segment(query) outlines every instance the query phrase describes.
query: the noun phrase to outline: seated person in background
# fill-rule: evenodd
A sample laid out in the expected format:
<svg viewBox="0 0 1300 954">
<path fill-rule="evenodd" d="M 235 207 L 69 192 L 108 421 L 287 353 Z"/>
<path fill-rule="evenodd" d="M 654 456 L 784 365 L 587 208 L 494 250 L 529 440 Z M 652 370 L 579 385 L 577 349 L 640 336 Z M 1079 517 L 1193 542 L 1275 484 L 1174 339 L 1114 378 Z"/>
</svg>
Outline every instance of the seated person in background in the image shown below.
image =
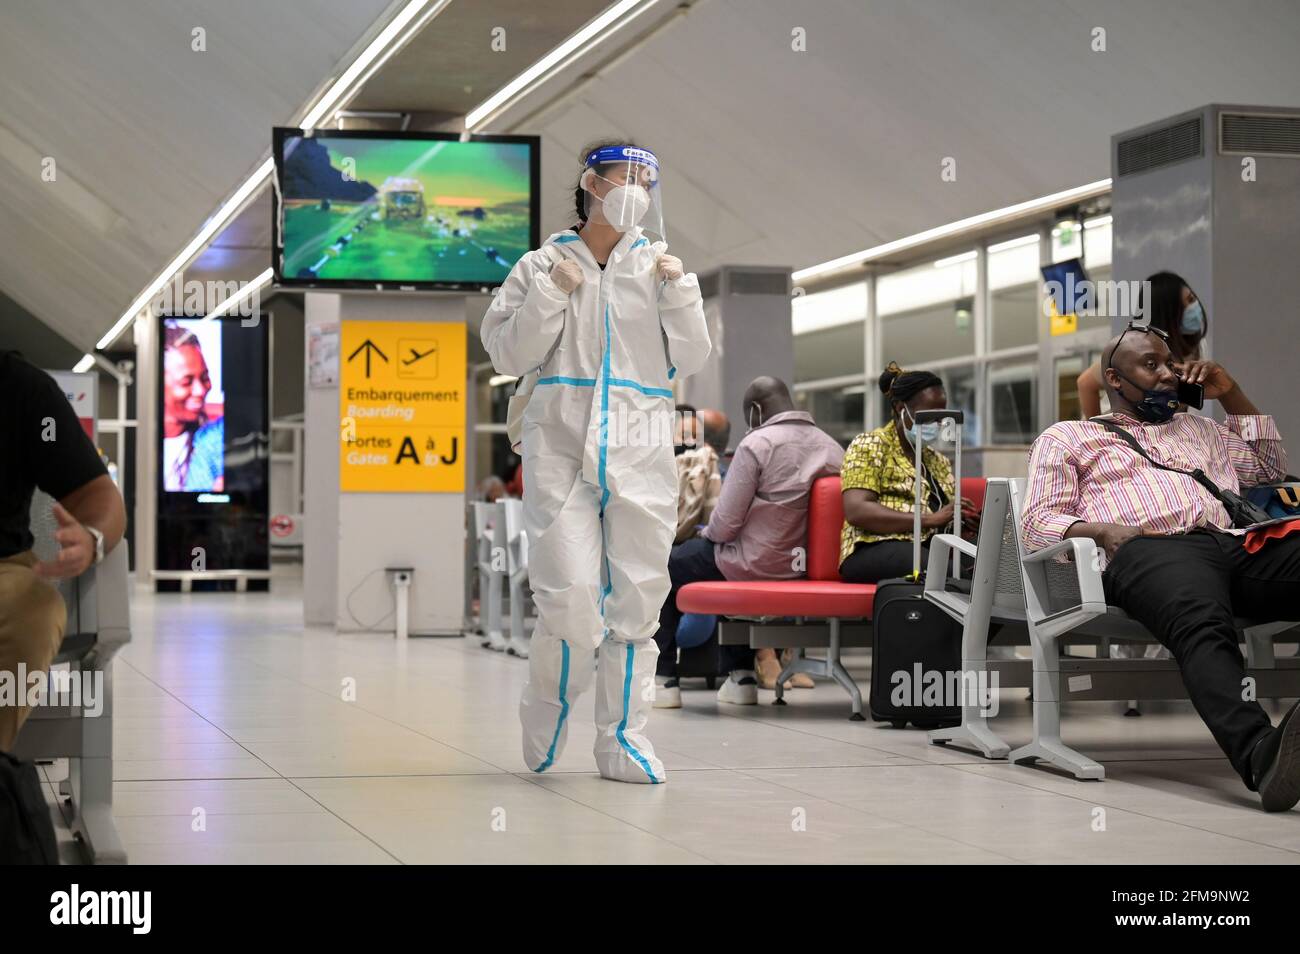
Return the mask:
<svg viewBox="0 0 1300 954">
<path fill-rule="evenodd" d="M 904 371 L 893 362 L 879 377 L 879 387 L 891 404 L 892 418 L 888 424 L 856 437 L 845 454 L 841 478 L 845 521 L 841 540 L 840 575 L 845 582 L 872 583 L 910 575 L 914 571 L 913 536 L 915 497 L 915 413 L 947 408 L 947 397 L 940 377 L 928 371 Z M 922 535 L 926 539 L 950 526 L 953 519 L 955 488 L 951 464 L 942 454 L 926 445 L 922 451 L 923 489 Z M 978 520 L 971 504 L 963 499 L 964 522 L 969 526 Z M 922 546 L 921 569 L 926 567 L 928 547 Z"/>
<path fill-rule="evenodd" d="M 1201 303 L 1188 283 L 1176 273 L 1162 271 L 1147 277 L 1146 286 L 1151 290 L 1150 303 L 1143 301 L 1144 290 L 1139 292 L 1138 306 L 1149 320 L 1150 326 L 1168 334 L 1167 343 L 1176 361 L 1183 362 L 1201 359 L 1201 343 L 1208 331 L 1208 318 Z M 1101 414 L 1101 398 L 1105 390 L 1100 357 L 1080 375 L 1077 382 L 1082 415 L 1085 420 Z"/>
<path fill-rule="evenodd" d="M 1146 626 L 1176 659 L 1192 702 L 1249 790 L 1259 792 L 1266 811 L 1288 810 L 1300 799 L 1300 720 L 1293 705 L 1276 729 L 1247 689 L 1246 674 L 1233 616 L 1290 621 L 1300 615 L 1300 533 L 1266 540 L 1236 529 L 1222 501 L 1193 477 L 1156 467 L 1117 435 L 1096 422 L 1060 422 L 1045 430 L 1032 447 L 1022 524 L 1026 548 L 1039 550 L 1069 537 L 1093 538 L 1105 563 L 1103 582 L 1106 599 Z M 1104 349 L 1104 375 L 1113 411 L 1108 420 L 1128 432 L 1151 459 L 1187 472 L 1199 468 L 1219 490 L 1238 494 L 1241 487 L 1283 479 L 1287 459 L 1273 418 L 1260 412 L 1224 368 L 1210 361 L 1175 362 L 1160 330 L 1133 324 Z M 1227 415 L 1222 425 L 1204 416 L 1176 413 L 1178 377 L 1203 385 L 1206 399 L 1217 399 Z"/>
<path fill-rule="evenodd" d="M 512 454 L 510 459 L 514 461 L 509 467 L 508 472 L 512 475 L 506 483 L 505 490 L 507 496 L 522 498 L 523 494 L 523 473 L 522 464 L 516 456 Z"/>
<path fill-rule="evenodd" d="M 0 668 L 19 689 L 17 700 L 25 703 L 27 683 L 18 681 L 20 663 L 29 675 L 47 671 L 63 639 L 67 610 L 58 592 L 45 581 L 76 577 L 103 558 L 120 540 L 126 525 L 123 500 L 61 388 L 47 375 L 14 352 L 0 351 L 0 486 Z M 60 553 L 50 562 L 37 562 L 30 530 L 30 510 L 34 490 L 38 487 L 57 501 L 53 507 Z M 10 751 L 29 710 L 25 705 L 0 704 L 0 751 Z"/>
<path fill-rule="evenodd" d="M 785 382 L 771 377 L 758 377 L 747 387 L 743 403 L 751 428 L 737 448 L 716 508 L 701 535 L 673 548 L 669 559 L 670 592 L 662 610 L 656 640 L 660 648 L 657 674 L 662 681 L 656 693 L 657 708 L 680 706 L 680 693 L 677 686 L 675 636 L 681 615 L 676 602 L 680 587 L 697 581 L 791 579 L 805 574 L 796 552 L 806 546 L 808 505 L 813 482 L 820 477 L 838 475 L 844 453 L 838 444 L 816 426 L 810 413 L 796 410 Z M 722 647 L 728 653 L 730 674 L 718 693 L 718 701 L 746 705 L 756 704 L 758 684 L 755 671 L 755 651 L 747 647 Z M 779 665 L 769 650 L 772 665 Z"/>
<path fill-rule="evenodd" d="M 491 503 L 507 496 L 505 483 L 499 476 L 491 475 L 480 481 L 477 490 L 477 496 L 479 500 Z"/>
<path fill-rule="evenodd" d="M 725 478 L 730 461 L 727 451 L 730 434 L 730 422 L 722 411 L 710 408 L 698 410 L 698 418 L 703 427 L 703 441 L 715 451 L 718 458 L 720 476 Z"/>
<path fill-rule="evenodd" d="M 678 483 L 677 527 L 674 543 L 679 544 L 695 536 L 697 528 L 707 523 L 716 505 L 721 489 L 721 479 L 716 451 L 701 441 L 701 420 L 691 405 L 676 405 L 674 449 Z"/>
</svg>

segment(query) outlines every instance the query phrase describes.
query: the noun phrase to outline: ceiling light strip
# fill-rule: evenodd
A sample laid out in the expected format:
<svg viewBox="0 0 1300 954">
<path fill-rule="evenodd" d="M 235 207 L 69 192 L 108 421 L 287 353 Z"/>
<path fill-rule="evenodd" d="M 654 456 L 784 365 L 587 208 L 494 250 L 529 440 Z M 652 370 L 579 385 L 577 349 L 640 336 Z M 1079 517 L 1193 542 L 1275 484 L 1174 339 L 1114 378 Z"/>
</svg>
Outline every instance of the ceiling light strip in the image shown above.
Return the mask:
<svg viewBox="0 0 1300 954">
<path fill-rule="evenodd" d="M 1034 199 L 960 220 L 794 272 L 792 278 L 796 285 L 813 278 L 877 260 L 939 240 L 953 238 L 1001 221 L 1050 210 L 1059 205 L 1084 199 L 1103 193 L 1110 189 L 1112 180 L 1108 178 L 1093 183 Z"/>
<path fill-rule="evenodd" d="M 336 81 L 332 83 L 303 117 L 300 128 L 310 128 L 342 105 L 345 97 L 351 98 L 361 86 L 355 80 L 364 73 L 367 80 L 374 73 L 365 71 L 382 56 L 384 60 L 407 43 L 427 22 L 449 4 L 451 0 L 439 0 L 428 10 L 430 0 L 411 0 L 361 53 Z M 249 201 L 269 182 L 274 170 L 273 160 L 267 157 L 256 169 L 204 224 L 198 233 L 134 301 L 95 346 L 101 350 L 113 342 L 172 278 L 176 273 L 189 264 Z M 85 364 L 84 356 L 77 365 Z"/>
<path fill-rule="evenodd" d="M 536 82 L 552 69 L 567 65 L 566 58 L 602 41 L 634 20 L 636 16 L 653 6 L 656 0 L 620 0 L 534 63 L 465 116 L 465 129 L 472 130 L 500 113 L 525 95 Z M 637 6 L 641 7 L 634 15 L 628 16 Z M 602 35 L 608 26 L 613 28 Z"/>
<path fill-rule="evenodd" d="M 249 283 L 241 288 L 234 294 L 228 297 L 219 305 L 202 318 L 203 322 L 224 316 L 231 310 L 245 300 L 270 284 L 274 275 L 272 268 L 267 268 Z"/>
</svg>

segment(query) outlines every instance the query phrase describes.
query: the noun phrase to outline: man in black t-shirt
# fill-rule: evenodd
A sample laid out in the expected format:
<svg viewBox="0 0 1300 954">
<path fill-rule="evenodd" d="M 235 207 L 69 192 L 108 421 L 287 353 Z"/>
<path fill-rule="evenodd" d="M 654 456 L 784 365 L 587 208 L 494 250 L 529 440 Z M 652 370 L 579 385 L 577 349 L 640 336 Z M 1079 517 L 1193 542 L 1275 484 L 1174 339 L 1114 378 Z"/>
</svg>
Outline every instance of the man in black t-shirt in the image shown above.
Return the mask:
<svg viewBox="0 0 1300 954">
<path fill-rule="evenodd" d="M 0 677 L 10 682 L 14 692 L 0 697 L 0 751 L 9 751 L 26 716 L 27 681 L 19 681 L 19 675 L 46 672 L 62 640 L 67 614 L 60 595 L 47 581 L 76 577 L 98 561 L 121 540 L 126 523 L 122 498 L 61 388 L 44 372 L 32 366 L 16 352 L 0 351 Z M 41 563 L 32 552 L 33 538 L 29 529 L 31 500 L 37 487 L 55 499 L 52 512 L 60 527 L 55 536 L 61 550 L 54 559 Z"/>
</svg>

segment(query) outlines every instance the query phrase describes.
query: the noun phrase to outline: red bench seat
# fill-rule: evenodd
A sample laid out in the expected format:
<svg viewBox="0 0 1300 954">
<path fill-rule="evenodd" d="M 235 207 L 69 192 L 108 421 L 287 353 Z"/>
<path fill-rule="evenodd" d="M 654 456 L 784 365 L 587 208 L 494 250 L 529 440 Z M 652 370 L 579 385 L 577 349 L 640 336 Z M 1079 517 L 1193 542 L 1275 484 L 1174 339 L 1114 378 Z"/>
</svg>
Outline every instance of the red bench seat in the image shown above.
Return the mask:
<svg viewBox="0 0 1300 954">
<path fill-rule="evenodd" d="M 683 612 L 735 617 L 758 617 L 867 618 L 871 616 L 876 586 L 872 584 L 854 584 L 842 582 L 838 572 L 841 531 L 844 519 L 839 476 L 822 478 L 814 482 L 809 503 L 807 566 L 807 578 L 775 581 L 732 582 L 728 581 L 691 583 L 680 589 L 676 605 Z M 984 499 L 985 483 L 984 478 L 962 478 L 962 493 L 980 507 Z"/>
<path fill-rule="evenodd" d="M 783 581 L 749 582 L 705 582 L 690 584 L 679 590 L 678 607 L 682 612 L 738 617 L 798 616 L 855 618 L 870 617 L 876 586 L 850 583 L 795 579 Z"/>
</svg>

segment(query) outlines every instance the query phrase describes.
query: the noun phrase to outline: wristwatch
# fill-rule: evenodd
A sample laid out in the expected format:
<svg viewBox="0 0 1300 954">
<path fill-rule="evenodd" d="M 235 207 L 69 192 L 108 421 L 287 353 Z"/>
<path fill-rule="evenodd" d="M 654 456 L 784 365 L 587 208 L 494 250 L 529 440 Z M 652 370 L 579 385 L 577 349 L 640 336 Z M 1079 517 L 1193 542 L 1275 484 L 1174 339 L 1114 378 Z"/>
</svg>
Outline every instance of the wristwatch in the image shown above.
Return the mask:
<svg viewBox="0 0 1300 954">
<path fill-rule="evenodd" d="M 104 536 L 99 530 L 91 526 L 83 524 L 84 529 L 91 535 L 95 542 L 95 554 L 91 566 L 97 565 L 103 561 L 105 555 L 104 542 Z"/>
</svg>

